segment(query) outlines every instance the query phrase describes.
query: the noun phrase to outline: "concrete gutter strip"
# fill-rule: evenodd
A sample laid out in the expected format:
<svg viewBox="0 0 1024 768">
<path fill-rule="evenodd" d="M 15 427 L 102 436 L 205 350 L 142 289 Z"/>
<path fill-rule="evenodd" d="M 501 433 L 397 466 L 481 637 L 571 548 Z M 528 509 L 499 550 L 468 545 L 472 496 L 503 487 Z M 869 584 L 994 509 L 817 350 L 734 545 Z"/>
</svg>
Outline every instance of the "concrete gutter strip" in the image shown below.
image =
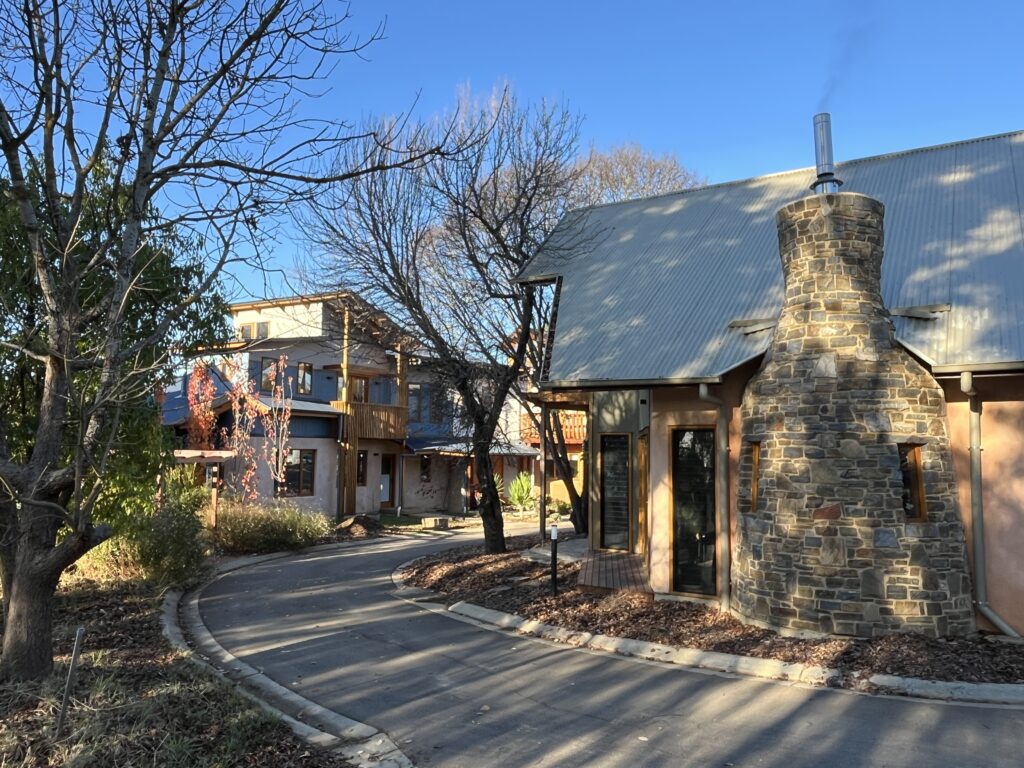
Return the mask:
<svg viewBox="0 0 1024 768">
<path fill-rule="evenodd" d="M 881 674 L 875 674 L 869 678 L 869 683 L 915 697 L 956 701 L 1013 705 L 1024 705 L 1024 685 L 1010 684 L 934 681 Z"/>
<path fill-rule="evenodd" d="M 199 609 L 199 599 L 205 585 L 183 596 L 180 591 L 169 591 L 163 600 L 161 620 L 165 637 L 192 661 L 235 683 L 238 692 L 281 720 L 306 742 L 337 753 L 361 768 L 414 768 L 413 764 L 386 734 L 371 726 L 335 713 L 279 684 L 236 657 L 219 644 L 203 623 Z M 215 579 L 234 570 L 294 555 L 290 552 L 239 558 L 218 564 L 214 569 Z M 348 542 L 311 548 L 302 552 L 306 553 L 361 545 L 366 542 Z M 198 653 L 188 646 L 179 618 L 183 620 L 184 626 Z"/>
</svg>

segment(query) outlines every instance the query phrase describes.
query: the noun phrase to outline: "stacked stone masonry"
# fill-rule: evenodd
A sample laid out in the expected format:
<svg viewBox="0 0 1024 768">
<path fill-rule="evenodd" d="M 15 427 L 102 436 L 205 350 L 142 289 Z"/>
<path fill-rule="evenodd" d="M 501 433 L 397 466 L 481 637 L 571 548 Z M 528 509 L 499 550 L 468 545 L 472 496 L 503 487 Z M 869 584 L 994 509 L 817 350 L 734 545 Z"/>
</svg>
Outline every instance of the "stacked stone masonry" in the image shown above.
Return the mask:
<svg viewBox="0 0 1024 768">
<path fill-rule="evenodd" d="M 935 637 L 974 631 L 971 592 L 942 391 L 929 372 L 895 341 L 892 323 L 881 297 L 880 282 L 883 247 L 883 204 L 859 194 L 843 193 L 808 197 L 785 206 L 776 214 L 786 290 L 784 307 L 763 365 L 747 386 L 742 407 L 743 451 L 740 462 L 737 552 L 732 574 L 736 609 L 743 616 L 774 627 L 870 637 L 892 631 L 917 631 Z M 924 515 L 908 521 L 899 445 L 919 446 L 925 499 Z"/>
</svg>

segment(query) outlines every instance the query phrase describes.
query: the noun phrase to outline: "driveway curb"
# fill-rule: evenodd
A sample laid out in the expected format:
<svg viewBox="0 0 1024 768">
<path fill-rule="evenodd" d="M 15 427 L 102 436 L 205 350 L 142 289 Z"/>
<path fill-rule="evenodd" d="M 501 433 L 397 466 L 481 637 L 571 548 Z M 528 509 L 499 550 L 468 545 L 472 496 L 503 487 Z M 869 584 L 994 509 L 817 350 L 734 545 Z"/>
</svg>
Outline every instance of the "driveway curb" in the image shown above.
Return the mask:
<svg viewBox="0 0 1024 768">
<path fill-rule="evenodd" d="M 488 626 L 571 646 L 609 652 L 624 656 L 737 675 L 819 686 L 826 686 L 842 677 L 840 671 L 832 668 L 735 655 L 570 630 L 466 602 L 460 601 L 447 607 L 446 611 Z M 1024 684 L 1008 684 L 935 681 L 875 673 L 867 681 L 868 685 L 883 689 L 885 693 L 939 701 L 1016 706 L 1024 706 Z M 402 597 L 417 604 L 430 591 L 406 585 L 400 573 L 420 557 L 397 566 L 391 579 L 400 592 L 414 592 L 420 600 Z M 852 690 L 870 695 L 872 691 L 860 688 Z"/>
<path fill-rule="evenodd" d="M 296 552 L 277 553 L 239 558 L 217 564 L 212 578 L 187 594 L 177 590 L 166 593 L 162 607 L 163 633 L 170 643 L 185 654 L 190 660 L 232 682 L 240 693 L 286 723 L 297 736 L 314 745 L 339 754 L 361 768 L 414 768 L 414 764 L 401 751 L 388 735 L 372 726 L 335 713 L 281 685 L 236 657 L 220 645 L 203 623 L 199 608 L 199 600 L 204 589 L 225 574 L 250 566 L 298 555 L 367 545 L 367 541 L 323 545 Z M 196 647 L 189 647 L 186 635 Z"/>
</svg>

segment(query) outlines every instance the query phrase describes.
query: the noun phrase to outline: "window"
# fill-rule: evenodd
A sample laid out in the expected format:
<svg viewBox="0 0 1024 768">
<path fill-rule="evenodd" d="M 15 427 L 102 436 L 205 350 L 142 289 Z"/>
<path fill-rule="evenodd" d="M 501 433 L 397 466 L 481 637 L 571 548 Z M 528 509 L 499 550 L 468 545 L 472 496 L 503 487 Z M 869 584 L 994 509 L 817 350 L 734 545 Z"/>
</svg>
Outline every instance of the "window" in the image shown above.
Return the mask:
<svg viewBox="0 0 1024 768">
<path fill-rule="evenodd" d="M 898 446 L 903 487 L 902 500 L 905 516 L 908 521 L 922 521 L 927 519 L 927 513 L 925 499 L 921 453 L 921 446 L 912 444 L 902 444 Z"/>
<path fill-rule="evenodd" d="M 265 339 L 269 337 L 269 322 L 260 322 L 256 324 L 256 339 Z"/>
<path fill-rule="evenodd" d="M 425 483 L 431 481 L 431 456 L 425 455 L 420 457 L 420 480 Z"/>
<path fill-rule="evenodd" d="M 422 385 L 418 383 L 410 383 L 408 386 L 409 422 L 423 422 L 427 421 L 426 414 L 424 394 Z"/>
<path fill-rule="evenodd" d="M 313 367 L 311 363 L 305 363 L 299 362 L 297 370 L 297 392 L 301 395 L 308 395 L 312 394 L 313 384 Z"/>
<path fill-rule="evenodd" d="M 240 339 L 245 340 L 251 340 L 254 338 L 255 326 L 253 323 L 243 323 L 238 325 L 237 334 Z"/>
<path fill-rule="evenodd" d="M 308 449 L 294 449 L 289 451 L 285 465 L 285 481 L 282 496 L 310 496 L 314 495 L 315 465 L 316 450 Z"/>
<path fill-rule="evenodd" d="M 626 434 L 601 434 L 600 440 L 599 490 L 600 494 L 600 544 L 602 548 L 627 550 L 629 546 L 630 482 L 631 467 L 630 460 L 630 436 Z"/>
<path fill-rule="evenodd" d="M 260 387 L 261 391 L 269 392 L 273 391 L 276 369 L 277 360 L 273 358 L 262 358 L 261 363 L 261 380 Z"/>
<path fill-rule="evenodd" d="M 356 482 L 357 486 L 367 486 L 367 474 L 368 452 L 365 450 L 360 450 L 357 452 L 356 473 Z"/>
<path fill-rule="evenodd" d="M 554 459 L 546 459 L 546 471 L 549 479 L 558 478 L 561 476 L 557 473 L 557 470 Z M 570 455 L 568 463 L 569 475 L 574 478 L 577 476 L 578 466 L 576 462 L 574 462 Z"/>
<path fill-rule="evenodd" d="M 348 402 L 369 403 L 369 381 L 366 377 L 354 376 L 350 376 L 350 380 L 348 386 Z"/>
</svg>

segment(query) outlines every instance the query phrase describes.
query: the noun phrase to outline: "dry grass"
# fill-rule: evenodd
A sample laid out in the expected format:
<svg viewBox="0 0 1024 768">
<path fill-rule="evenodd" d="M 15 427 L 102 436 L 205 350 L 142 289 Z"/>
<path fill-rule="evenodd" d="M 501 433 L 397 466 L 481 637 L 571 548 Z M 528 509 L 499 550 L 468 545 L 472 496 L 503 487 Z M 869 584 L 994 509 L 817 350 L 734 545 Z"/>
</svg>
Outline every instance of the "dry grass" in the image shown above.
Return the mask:
<svg viewBox="0 0 1024 768">
<path fill-rule="evenodd" d="M 350 764 L 299 741 L 287 727 L 233 691 L 231 686 L 194 665 L 170 647 L 160 632 L 160 595 L 150 586 L 139 581 L 102 583 L 79 579 L 61 589 L 57 597 L 56 662 L 54 673 L 41 683 L 0 685 L 0 767 L 54 766 L 115 768 L 122 766 L 198 767 L 203 766 L 346 766 Z M 76 626 L 86 627 L 85 645 L 62 739 L 55 739 L 53 733 Z"/>
</svg>

